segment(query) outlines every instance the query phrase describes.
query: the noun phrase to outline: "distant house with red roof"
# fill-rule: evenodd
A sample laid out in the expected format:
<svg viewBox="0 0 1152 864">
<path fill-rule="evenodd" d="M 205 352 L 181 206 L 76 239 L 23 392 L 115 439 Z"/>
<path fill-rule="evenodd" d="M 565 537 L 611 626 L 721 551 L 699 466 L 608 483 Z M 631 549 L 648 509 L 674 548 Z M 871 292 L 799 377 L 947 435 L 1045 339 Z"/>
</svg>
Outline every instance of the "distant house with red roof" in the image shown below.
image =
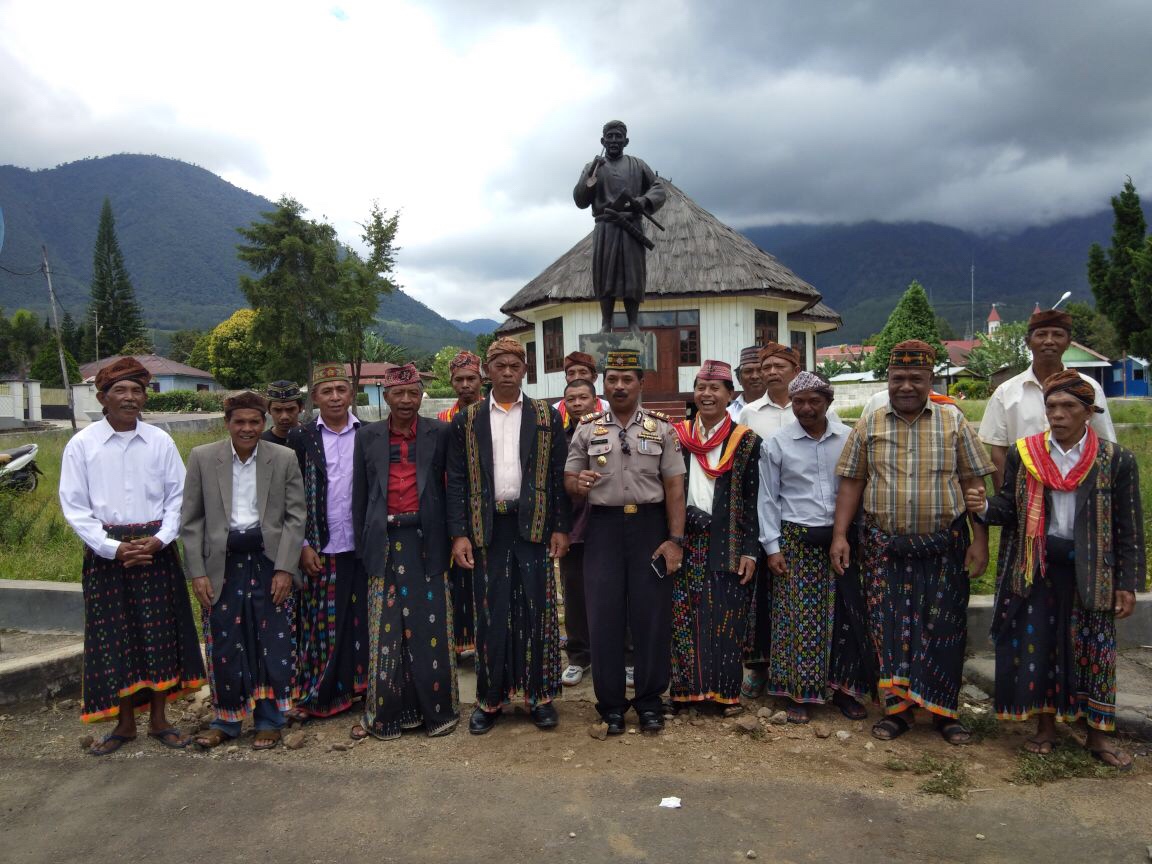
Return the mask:
<svg viewBox="0 0 1152 864">
<path fill-rule="evenodd" d="M 209 372 L 154 354 L 148 355 L 131 355 L 151 373 L 150 391 L 161 393 L 176 390 L 211 391 L 222 389 Z M 100 369 L 109 364 L 120 359 L 123 355 L 114 355 L 79 366 L 84 383 L 91 383 Z"/>
</svg>

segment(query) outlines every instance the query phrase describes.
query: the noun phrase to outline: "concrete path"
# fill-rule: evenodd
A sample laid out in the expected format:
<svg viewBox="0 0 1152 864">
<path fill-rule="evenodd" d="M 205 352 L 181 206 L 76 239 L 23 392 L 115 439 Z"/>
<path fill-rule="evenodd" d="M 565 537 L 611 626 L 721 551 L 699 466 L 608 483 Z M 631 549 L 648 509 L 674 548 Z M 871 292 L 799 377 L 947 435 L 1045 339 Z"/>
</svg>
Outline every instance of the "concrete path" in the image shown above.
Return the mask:
<svg viewBox="0 0 1152 864">
<path fill-rule="evenodd" d="M 9 864 L 67 861 L 127 860 L 280 862 L 284 864 L 486 861 L 523 862 L 733 862 L 749 860 L 749 849 L 759 861 L 1030 862 L 1048 860 L 1145 861 L 1148 830 L 1136 801 L 1091 781 L 1077 781 L 1092 804 L 1079 813 L 1046 801 L 1045 790 L 1019 789 L 974 796 L 969 802 L 901 798 L 871 791 L 774 779 L 769 765 L 757 779 L 587 773 L 578 776 L 476 771 L 465 764 L 447 768 L 366 770 L 346 761 L 335 767 L 197 759 L 90 760 L 79 766 L 0 756 L 0 845 Z M 667 794 L 681 797 L 684 808 L 674 811 L 656 806 Z"/>
</svg>

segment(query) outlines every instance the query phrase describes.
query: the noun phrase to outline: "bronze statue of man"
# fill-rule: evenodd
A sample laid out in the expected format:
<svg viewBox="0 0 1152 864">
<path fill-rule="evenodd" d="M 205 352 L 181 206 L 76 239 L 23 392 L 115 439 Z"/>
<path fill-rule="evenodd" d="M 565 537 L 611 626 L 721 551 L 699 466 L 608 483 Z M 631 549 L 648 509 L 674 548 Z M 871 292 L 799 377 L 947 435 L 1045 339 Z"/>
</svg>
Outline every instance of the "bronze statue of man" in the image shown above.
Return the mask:
<svg viewBox="0 0 1152 864">
<path fill-rule="evenodd" d="M 593 288 L 603 311 L 601 332 L 610 332 L 616 299 L 623 301 L 630 330 L 638 332 L 638 312 L 646 287 L 646 251 L 654 246 L 644 233 L 644 216 L 658 211 L 665 201 L 665 190 L 660 180 L 642 159 L 622 153 L 629 142 L 626 124 L 614 120 L 604 124 L 601 141 L 606 156 L 598 156 L 585 166 L 573 192 L 574 201 L 581 210 L 591 205 L 595 223 L 593 236 L 592 269 Z"/>
</svg>

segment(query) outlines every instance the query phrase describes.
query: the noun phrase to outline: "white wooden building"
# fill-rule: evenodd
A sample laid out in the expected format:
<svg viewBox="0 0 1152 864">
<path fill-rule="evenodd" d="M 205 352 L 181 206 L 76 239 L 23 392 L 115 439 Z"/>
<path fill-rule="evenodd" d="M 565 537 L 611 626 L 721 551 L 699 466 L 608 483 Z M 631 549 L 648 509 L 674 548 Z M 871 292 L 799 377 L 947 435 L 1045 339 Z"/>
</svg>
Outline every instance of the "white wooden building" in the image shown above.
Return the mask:
<svg viewBox="0 0 1152 864">
<path fill-rule="evenodd" d="M 815 368 L 815 335 L 839 328 L 842 319 L 821 301 L 820 293 L 742 235 L 722 223 L 665 180 L 667 203 L 656 215 L 667 231 L 647 229 L 657 246 L 648 256 L 648 282 L 639 322 L 642 330 L 654 332 L 657 343 L 657 369 L 645 375 L 645 400 L 680 398 L 691 392 L 696 371 L 704 359 L 722 360 L 736 365 L 741 348 L 773 341 L 789 344 L 804 357 L 806 368 Z M 519 339 L 526 347 L 530 366 L 524 390 L 531 396 L 560 397 L 564 384 L 562 357 L 579 348 L 579 335 L 598 332 L 601 313 L 591 285 L 591 233 L 513 296 L 500 310 L 509 316 L 496 333 Z M 624 312 L 618 307 L 616 325 L 624 330 Z"/>
</svg>

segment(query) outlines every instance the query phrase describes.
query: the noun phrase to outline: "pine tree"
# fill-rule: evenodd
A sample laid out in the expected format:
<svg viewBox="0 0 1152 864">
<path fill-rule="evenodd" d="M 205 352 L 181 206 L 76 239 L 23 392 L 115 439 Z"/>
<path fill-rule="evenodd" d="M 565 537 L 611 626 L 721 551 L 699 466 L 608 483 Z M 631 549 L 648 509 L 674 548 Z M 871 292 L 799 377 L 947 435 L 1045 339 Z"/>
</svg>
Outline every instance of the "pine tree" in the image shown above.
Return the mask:
<svg viewBox="0 0 1152 864">
<path fill-rule="evenodd" d="M 1088 277 L 1099 309 L 1114 324 L 1121 349 L 1148 353 L 1152 346 L 1152 311 L 1148 305 L 1152 279 L 1141 265 L 1140 258 L 1145 246 L 1146 223 L 1139 197 L 1129 176 L 1119 196 L 1112 196 L 1111 202 L 1114 213 L 1114 225 L 1110 249 L 1106 251 L 1096 243 L 1089 250 Z"/>
<path fill-rule="evenodd" d="M 916 339 L 926 342 L 936 350 L 938 362 L 946 362 L 948 355 L 939 335 L 936 316 L 929 302 L 924 287 L 914 279 L 894 309 L 876 341 L 876 350 L 871 356 L 869 366 L 880 377 L 886 376 L 890 353 L 894 345 L 907 340 Z"/>
<path fill-rule="evenodd" d="M 60 330 L 60 337 L 66 351 L 74 357 L 79 356 L 81 343 L 81 333 L 75 321 L 69 312 L 65 311 L 61 321 Z"/>
<path fill-rule="evenodd" d="M 123 346 L 145 335 L 143 320 L 117 238 L 110 199 L 104 199 L 94 250 L 93 277 L 91 285 L 90 314 L 93 320 L 99 322 L 98 345 L 94 346 L 101 357 L 119 353 Z"/>
</svg>

